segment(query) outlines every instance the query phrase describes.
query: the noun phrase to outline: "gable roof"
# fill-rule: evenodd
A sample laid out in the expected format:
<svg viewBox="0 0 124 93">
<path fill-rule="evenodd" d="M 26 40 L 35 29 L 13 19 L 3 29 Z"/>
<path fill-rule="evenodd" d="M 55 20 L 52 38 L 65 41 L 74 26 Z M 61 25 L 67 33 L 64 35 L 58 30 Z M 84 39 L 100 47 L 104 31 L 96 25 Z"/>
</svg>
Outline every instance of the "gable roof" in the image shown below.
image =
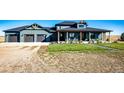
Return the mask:
<svg viewBox="0 0 124 93">
<path fill-rule="evenodd" d="M 10 29 L 4 30 L 4 32 L 15 31 L 20 31 L 24 30 L 30 26 L 28 25 L 24 26 L 23 26 Z"/>
<path fill-rule="evenodd" d="M 76 28 L 72 27 L 74 28 L 66 28 L 58 30 L 60 31 L 79 31 L 92 32 L 111 32 L 112 30 L 101 29 L 97 28 L 88 27 L 80 29 Z"/>
<path fill-rule="evenodd" d="M 23 26 L 10 29 L 4 30 L 4 32 L 19 32 L 23 30 L 27 30 L 26 29 L 33 26 L 34 24 L 36 26 L 37 25 L 37 27 L 41 28 L 43 30 L 50 31 L 51 29 L 49 26 L 49 30 L 47 27 L 43 27 L 39 25 L 35 23 L 31 25 L 27 25 Z"/>
<path fill-rule="evenodd" d="M 43 27 L 44 29 L 49 31 L 52 32 L 56 32 L 56 28 L 54 27 Z"/>
<path fill-rule="evenodd" d="M 74 22 L 75 21 L 64 21 L 62 22 L 61 22 L 55 25 L 56 26 L 72 26 L 78 23 Z"/>
<path fill-rule="evenodd" d="M 69 28 L 64 28 L 57 31 L 84 31 L 87 32 L 85 31 L 90 32 L 111 32 L 112 30 L 101 29 L 97 28 L 88 27 L 84 28 L 78 28 L 73 25 L 77 24 L 77 22 L 71 21 L 66 21 L 59 23 L 54 26 L 60 26 L 58 25 L 63 26 L 72 26 Z M 31 25 L 27 25 L 23 26 L 10 29 L 6 30 L 3 31 L 6 32 L 21 32 L 19 31 L 25 30 L 30 27 L 37 26 L 39 28 L 41 28 L 41 30 L 46 30 L 48 32 L 56 32 L 56 27 L 43 27 L 35 23 Z M 35 27 L 34 28 L 35 30 Z"/>
</svg>

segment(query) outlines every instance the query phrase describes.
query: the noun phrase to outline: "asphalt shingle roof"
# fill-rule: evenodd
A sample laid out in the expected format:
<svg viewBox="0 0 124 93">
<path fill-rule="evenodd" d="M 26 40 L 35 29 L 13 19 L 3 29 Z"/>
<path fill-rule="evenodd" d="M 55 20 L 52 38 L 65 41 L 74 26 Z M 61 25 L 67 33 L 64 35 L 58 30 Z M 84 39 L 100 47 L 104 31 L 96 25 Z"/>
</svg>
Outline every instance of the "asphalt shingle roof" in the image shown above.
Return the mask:
<svg viewBox="0 0 124 93">
<path fill-rule="evenodd" d="M 4 30 L 4 32 L 8 32 L 12 31 L 15 32 L 19 32 L 26 29 L 27 28 L 33 25 L 35 24 L 33 24 L 31 25 L 29 25 L 18 27 L 6 30 Z M 50 32 L 55 32 L 55 27 L 43 27 L 37 24 L 36 25 L 42 29 L 47 31 Z"/>
<path fill-rule="evenodd" d="M 15 31 L 21 31 L 27 28 L 28 27 L 30 26 L 28 25 L 24 26 L 23 26 L 10 29 L 6 30 L 4 30 L 4 32 Z"/>
<path fill-rule="evenodd" d="M 44 29 L 49 31 L 52 32 L 56 32 L 56 28 L 54 27 L 43 27 Z"/>
<path fill-rule="evenodd" d="M 66 21 L 59 23 L 54 26 L 72 26 L 76 24 L 76 22 L 72 21 Z"/>
<path fill-rule="evenodd" d="M 58 31 L 81 31 L 94 32 L 111 32 L 111 30 L 102 29 L 89 27 L 84 28 L 80 29 L 74 28 L 65 28 Z"/>
<path fill-rule="evenodd" d="M 88 27 L 84 28 L 80 28 L 80 29 L 76 27 L 72 26 L 74 25 L 76 24 L 76 22 L 70 21 L 66 21 L 62 22 L 55 25 L 59 25 L 63 26 L 61 25 L 66 26 L 71 26 L 70 28 L 65 28 L 58 30 L 61 31 L 81 31 L 94 32 L 111 32 L 112 30 L 101 29 L 97 28 Z M 35 24 L 32 24 L 32 25 L 28 25 L 14 28 L 6 30 L 3 31 L 6 32 L 11 32 L 12 31 L 19 32 L 26 29 L 27 28 L 33 25 Z M 43 27 L 37 24 L 34 25 L 36 25 L 42 29 L 47 31 L 50 32 L 56 32 L 56 27 Z"/>
</svg>

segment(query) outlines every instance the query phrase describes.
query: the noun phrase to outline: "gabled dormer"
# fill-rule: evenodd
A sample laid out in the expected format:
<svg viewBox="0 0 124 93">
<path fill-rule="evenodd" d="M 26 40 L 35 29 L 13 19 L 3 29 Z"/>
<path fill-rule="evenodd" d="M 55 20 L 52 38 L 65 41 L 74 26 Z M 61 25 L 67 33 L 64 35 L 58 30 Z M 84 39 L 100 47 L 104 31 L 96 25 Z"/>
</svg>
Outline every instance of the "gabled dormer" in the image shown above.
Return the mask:
<svg viewBox="0 0 124 93">
<path fill-rule="evenodd" d="M 83 20 L 82 20 L 78 23 L 77 24 L 77 28 L 79 29 L 86 28 L 88 26 L 87 22 L 86 22 Z"/>
<path fill-rule="evenodd" d="M 74 27 L 76 24 L 76 22 L 70 21 L 65 21 L 60 23 L 59 23 L 55 25 L 56 29 L 58 30 L 62 30 L 62 29 Z"/>
<path fill-rule="evenodd" d="M 31 25 L 26 29 L 39 29 L 43 28 L 43 27 L 35 23 Z"/>
</svg>

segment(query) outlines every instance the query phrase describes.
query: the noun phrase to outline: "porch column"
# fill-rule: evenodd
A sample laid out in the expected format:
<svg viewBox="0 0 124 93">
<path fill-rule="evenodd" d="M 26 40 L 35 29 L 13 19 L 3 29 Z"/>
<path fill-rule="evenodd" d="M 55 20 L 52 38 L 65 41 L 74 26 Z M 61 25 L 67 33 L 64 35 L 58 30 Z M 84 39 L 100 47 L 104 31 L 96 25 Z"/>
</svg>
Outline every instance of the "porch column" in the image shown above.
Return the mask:
<svg viewBox="0 0 124 93">
<path fill-rule="evenodd" d="M 68 43 L 68 32 L 66 32 L 66 43 Z"/>
<path fill-rule="evenodd" d="M 57 34 L 58 32 L 58 43 L 60 43 L 60 32 L 58 30 Z"/>
<path fill-rule="evenodd" d="M 89 31 L 89 41 L 91 41 L 91 33 Z"/>
<path fill-rule="evenodd" d="M 109 31 L 109 42 L 111 42 L 111 36 Z"/>
<path fill-rule="evenodd" d="M 80 43 L 82 43 L 82 32 L 80 32 Z"/>
<path fill-rule="evenodd" d="M 105 42 L 106 40 L 106 33 L 107 32 L 103 33 L 103 36 Z"/>
</svg>

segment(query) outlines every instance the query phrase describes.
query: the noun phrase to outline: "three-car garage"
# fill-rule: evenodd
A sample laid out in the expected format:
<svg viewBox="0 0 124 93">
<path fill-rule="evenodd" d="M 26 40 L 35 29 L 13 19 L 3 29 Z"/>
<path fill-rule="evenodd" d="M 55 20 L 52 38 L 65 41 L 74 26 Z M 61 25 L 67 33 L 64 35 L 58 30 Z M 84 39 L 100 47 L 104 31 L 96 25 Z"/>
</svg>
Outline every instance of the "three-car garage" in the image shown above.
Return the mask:
<svg viewBox="0 0 124 93">
<path fill-rule="evenodd" d="M 5 42 L 50 42 L 52 40 L 51 37 L 55 31 L 50 28 L 46 27 L 43 27 L 37 24 L 31 24 L 33 25 L 28 25 L 14 28 L 6 30 L 4 30 L 5 34 Z"/>
<path fill-rule="evenodd" d="M 45 42 L 46 36 L 45 34 L 36 34 L 38 35 L 32 34 L 25 34 L 24 37 L 24 42 Z M 20 42 L 19 36 L 20 37 L 18 34 L 9 34 L 8 36 L 8 40 L 5 41 L 10 42 Z"/>
</svg>

